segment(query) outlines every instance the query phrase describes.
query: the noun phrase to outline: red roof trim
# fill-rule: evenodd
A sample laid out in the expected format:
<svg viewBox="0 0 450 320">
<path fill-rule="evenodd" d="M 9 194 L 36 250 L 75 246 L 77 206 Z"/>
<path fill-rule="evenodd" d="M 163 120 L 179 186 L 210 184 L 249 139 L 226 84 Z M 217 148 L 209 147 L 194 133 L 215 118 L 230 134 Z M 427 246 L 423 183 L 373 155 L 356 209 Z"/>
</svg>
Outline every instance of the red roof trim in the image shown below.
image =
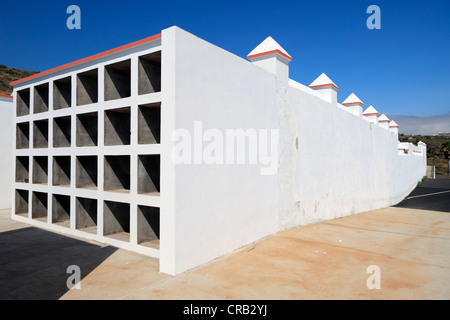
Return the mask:
<svg viewBox="0 0 450 320">
<path fill-rule="evenodd" d="M 78 60 L 46 71 L 21 79 L 11 82 L 10 85 L 14 85 L 22 82 L 36 78 L 58 71 L 77 65 L 83 63 L 90 61 L 118 52 L 140 45 L 149 42 L 156 40 L 161 38 L 161 33 L 153 36 L 125 45 L 100 53 L 93 55 L 89 57 Z"/>
<path fill-rule="evenodd" d="M 390 120 L 379 120 L 379 122 L 390 122 Z"/>
<path fill-rule="evenodd" d="M 13 99 L 13 96 L 8 95 L 0 94 L 0 97 L 8 98 Z"/>
<path fill-rule="evenodd" d="M 339 88 L 334 84 L 332 83 L 327 84 L 319 85 L 309 86 L 309 88 L 315 89 L 313 88 L 327 87 L 331 86 L 337 89 L 338 90 Z"/>
<path fill-rule="evenodd" d="M 363 113 L 363 115 L 367 116 L 368 115 L 381 115 L 378 113 Z"/>
<path fill-rule="evenodd" d="M 269 51 L 257 54 L 247 56 L 247 59 L 250 59 L 266 55 L 277 53 L 288 59 L 290 62 L 292 59 L 293 58 L 277 49 L 275 50 Z"/>
<path fill-rule="evenodd" d="M 358 104 L 362 106 L 365 104 L 361 102 L 349 102 L 347 103 L 342 103 L 342 105 L 351 105 Z"/>
<path fill-rule="evenodd" d="M 400 126 L 396 125 L 394 126 L 388 126 L 391 128 L 398 127 Z"/>
</svg>

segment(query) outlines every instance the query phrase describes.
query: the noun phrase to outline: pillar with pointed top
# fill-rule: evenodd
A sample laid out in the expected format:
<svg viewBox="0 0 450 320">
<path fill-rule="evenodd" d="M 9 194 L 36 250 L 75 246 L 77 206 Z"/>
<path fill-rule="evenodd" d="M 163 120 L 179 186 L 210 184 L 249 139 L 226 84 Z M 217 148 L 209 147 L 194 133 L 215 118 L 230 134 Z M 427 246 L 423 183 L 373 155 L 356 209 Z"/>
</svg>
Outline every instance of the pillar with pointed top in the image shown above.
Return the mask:
<svg viewBox="0 0 450 320">
<path fill-rule="evenodd" d="M 337 92 L 338 88 L 330 78 L 324 73 L 322 73 L 319 77 L 314 80 L 309 86 L 309 88 L 311 88 L 327 97 L 332 105 L 336 105 L 337 103 Z"/>
<path fill-rule="evenodd" d="M 361 114 L 365 117 L 371 122 L 376 125 L 378 125 L 378 118 L 380 115 L 378 111 L 371 105 Z"/>
<path fill-rule="evenodd" d="M 353 113 L 359 117 L 362 117 L 362 106 L 364 106 L 364 103 L 353 93 L 352 93 L 343 101 L 342 105 L 350 109 Z"/>
<path fill-rule="evenodd" d="M 389 131 L 390 131 L 398 135 L 398 127 L 399 127 L 397 123 L 393 120 L 392 119 L 389 123 Z"/>
<path fill-rule="evenodd" d="M 382 127 L 388 130 L 389 130 L 389 126 L 390 120 L 385 114 L 382 114 L 379 118 L 378 120 L 379 122 L 380 127 Z"/>
<path fill-rule="evenodd" d="M 248 54 L 247 58 L 254 64 L 276 75 L 279 81 L 287 82 L 289 78 L 289 62 L 292 61 L 292 57 L 270 36 L 260 44 L 253 50 Z"/>
</svg>

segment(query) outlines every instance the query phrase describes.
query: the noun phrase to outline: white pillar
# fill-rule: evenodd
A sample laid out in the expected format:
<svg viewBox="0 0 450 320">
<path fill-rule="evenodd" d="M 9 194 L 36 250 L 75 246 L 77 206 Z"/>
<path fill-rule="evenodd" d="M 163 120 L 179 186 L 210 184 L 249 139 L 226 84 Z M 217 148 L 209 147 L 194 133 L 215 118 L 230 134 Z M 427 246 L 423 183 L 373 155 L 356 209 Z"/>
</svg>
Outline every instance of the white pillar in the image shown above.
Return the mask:
<svg viewBox="0 0 450 320">
<path fill-rule="evenodd" d="M 380 115 L 378 111 L 371 105 L 361 114 L 365 117 L 371 122 L 376 125 L 378 125 L 378 118 Z"/>
<path fill-rule="evenodd" d="M 324 73 L 323 73 L 309 85 L 309 88 L 313 89 L 318 92 L 319 92 L 329 99 L 329 101 L 332 105 L 336 105 L 337 103 L 337 92 L 338 88 L 330 78 Z"/>
<path fill-rule="evenodd" d="M 289 63 L 293 58 L 271 37 L 267 37 L 264 41 L 248 54 L 247 58 L 254 64 L 276 75 L 278 81 L 285 82 L 287 83 L 289 78 Z"/>
<path fill-rule="evenodd" d="M 353 93 L 348 96 L 342 104 L 344 106 L 351 110 L 356 116 L 361 117 L 362 117 L 362 106 L 365 104 Z"/>
</svg>

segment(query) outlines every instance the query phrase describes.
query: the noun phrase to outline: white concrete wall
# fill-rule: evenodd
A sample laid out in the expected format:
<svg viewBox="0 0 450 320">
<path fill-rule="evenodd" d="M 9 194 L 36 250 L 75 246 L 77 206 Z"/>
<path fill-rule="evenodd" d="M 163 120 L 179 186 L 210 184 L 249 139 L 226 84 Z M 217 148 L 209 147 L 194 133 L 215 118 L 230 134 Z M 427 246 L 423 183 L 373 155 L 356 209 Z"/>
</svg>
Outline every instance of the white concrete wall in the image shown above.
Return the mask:
<svg viewBox="0 0 450 320">
<path fill-rule="evenodd" d="M 165 176 L 161 186 L 162 230 L 160 263 L 162 272 L 176 274 L 197 266 L 242 246 L 284 229 L 393 205 L 402 200 L 425 174 L 426 154 L 398 156 L 398 136 L 354 114 L 339 104 L 332 104 L 323 95 L 292 80 L 286 81 L 284 74 L 275 74 L 263 69 L 264 65 L 252 64 L 196 37 L 178 28 L 163 29 L 162 128 L 162 171 Z M 227 129 L 279 129 L 278 174 L 271 176 L 262 176 L 256 165 L 196 164 L 174 164 L 170 155 L 178 143 L 171 141 L 171 134 L 178 129 L 186 129 L 195 141 L 194 124 L 202 120 L 203 130 L 213 128 L 223 132 Z"/>
<path fill-rule="evenodd" d="M 186 164 L 174 165 L 170 158 L 170 154 L 175 145 L 169 138 L 174 129 L 187 129 L 193 135 L 194 121 L 203 121 L 203 131 L 213 127 L 224 133 L 226 129 L 264 129 L 277 128 L 276 94 L 275 89 L 276 81 L 275 76 L 224 50 L 202 40 L 176 27 L 164 30 L 162 34 L 163 55 L 162 60 L 163 66 L 162 91 L 163 95 L 162 120 L 165 126 L 162 130 L 162 171 L 170 178 L 161 182 L 161 207 L 164 211 L 161 216 L 161 271 L 174 274 L 194 267 L 211 260 L 225 253 L 275 232 L 279 229 L 276 212 L 276 175 L 260 175 L 260 165 L 244 164 Z"/>
<path fill-rule="evenodd" d="M 0 169 L 0 209 L 11 208 L 12 181 L 13 173 L 13 146 L 15 130 L 14 129 L 14 110 L 13 99 L 1 96 L 0 97 Z"/>
<path fill-rule="evenodd" d="M 291 86 L 287 88 L 290 122 L 283 122 L 281 126 L 291 126 L 290 131 L 295 133 L 294 139 L 298 139 L 298 147 L 292 153 L 291 167 L 287 169 L 294 180 L 291 194 L 284 194 L 283 198 L 291 200 L 286 213 L 279 212 L 285 219 L 280 220 L 280 227 L 283 229 L 389 206 L 398 203 L 412 190 L 425 174 L 426 162 L 426 151 L 418 156 L 411 155 L 399 156 L 397 135 L 352 114 L 308 92 L 314 93 L 312 89 Z M 286 143 L 279 148 L 292 149 L 292 144 Z"/>
</svg>

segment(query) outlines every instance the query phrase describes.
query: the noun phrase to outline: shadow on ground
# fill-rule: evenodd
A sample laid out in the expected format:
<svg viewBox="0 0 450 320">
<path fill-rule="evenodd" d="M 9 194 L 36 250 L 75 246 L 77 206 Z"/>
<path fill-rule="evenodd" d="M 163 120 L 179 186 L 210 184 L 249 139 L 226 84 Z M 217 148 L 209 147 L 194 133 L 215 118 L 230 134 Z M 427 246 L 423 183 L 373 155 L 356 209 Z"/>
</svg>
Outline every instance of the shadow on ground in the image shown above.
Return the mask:
<svg viewBox="0 0 450 320">
<path fill-rule="evenodd" d="M 435 211 L 446 212 L 450 212 L 450 176 L 441 176 L 437 175 L 435 179 L 425 181 L 422 185 L 417 187 L 401 202 L 394 207 L 397 207 Z"/>
<path fill-rule="evenodd" d="M 81 280 L 118 249 L 108 246 L 104 247 L 33 227 L 28 227 L 0 233 L 0 300 L 26 300 L 31 299 L 54 300 L 58 299 L 68 291 L 67 280 L 73 273 L 67 273 L 68 266 L 76 265 L 81 268 Z"/>
</svg>

